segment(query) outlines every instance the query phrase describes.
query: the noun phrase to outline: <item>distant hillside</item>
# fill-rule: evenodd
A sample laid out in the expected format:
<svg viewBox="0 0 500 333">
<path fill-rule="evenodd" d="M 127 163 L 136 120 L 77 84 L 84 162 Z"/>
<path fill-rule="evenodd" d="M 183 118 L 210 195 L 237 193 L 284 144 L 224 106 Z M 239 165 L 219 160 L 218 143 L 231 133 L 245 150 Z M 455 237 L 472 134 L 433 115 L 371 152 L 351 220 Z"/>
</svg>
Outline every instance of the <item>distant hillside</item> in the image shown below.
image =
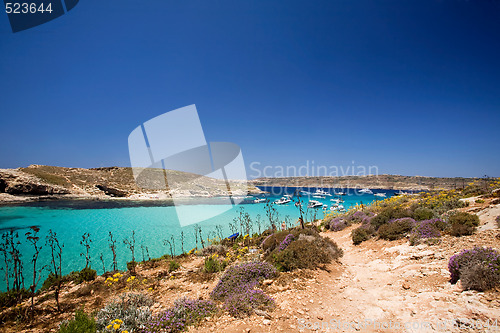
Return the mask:
<svg viewBox="0 0 500 333">
<path fill-rule="evenodd" d="M 0 169 L 0 195 L 0 201 L 13 200 L 12 196 L 18 197 L 27 196 L 104 197 L 119 197 L 137 199 L 146 199 L 150 198 L 168 199 L 174 194 L 178 196 L 196 196 L 207 197 L 227 194 L 226 183 L 220 180 L 177 171 L 158 169 L 147 169 L 147 174 L 141 174 L 139 181 L 140 187 L 136 183 L 131 168 L 113 167 L 87 169 L 79 168 L 70 168 L 36 165 L 32 165 L 26 168 L 10 169 Z M 252 186 L 248 187 L 243 181 L 231 181 L 232 195 L 244 195 L 248 192 L 261 192 Z M 168 187 L 165 186 L 165 176 L 168 180 Z"/>
<path fill-rule="evenodd" d="M 133 199 L 170 199 L 172 195 L 179 196 L 211 197 L 228 194 L 225 182 L 215 179 L 177 171 L 157 169 L 147 169 L 147 174 L 142 174 L 138 181 L 139 187 L 134 179 L 131 168 L 113 167 L 87 169 L 79 168 L 70 168 L 36 165 L 32 165 L 26 168 L 10 169 L 0 169 L 0 202 L 61 198 L 110 198 L 115 197 Z M 261 192 L 255 186 L 327 187 L 417 190 L 431 190 L 461 188 L 478 178 L 443 178 L 391 175 L 374 176 L 314 177 L 264 178 L 255 179 L 246 184 L 240 181 L 231 181 L 230 187 L 233 195 L 255 194 Z M 168 180 L 168 189 L 165 185 L 165 176 Z"/>
<path fill-rule="evenodd" d="M 302 187 L 321 187 L 344 188 L 360 188 L 383 189 L 406 190 L 432 190 L 461 188 L 479 178 L 464 178 L 460 177 L 454 178 L 442 178 L 414 176 L 388 175 L 368 176 L 316 177 L 294 177 L 272 178 L 260 178 L 250 181 L 254 186 L 279 186 Z"/>
</svg>

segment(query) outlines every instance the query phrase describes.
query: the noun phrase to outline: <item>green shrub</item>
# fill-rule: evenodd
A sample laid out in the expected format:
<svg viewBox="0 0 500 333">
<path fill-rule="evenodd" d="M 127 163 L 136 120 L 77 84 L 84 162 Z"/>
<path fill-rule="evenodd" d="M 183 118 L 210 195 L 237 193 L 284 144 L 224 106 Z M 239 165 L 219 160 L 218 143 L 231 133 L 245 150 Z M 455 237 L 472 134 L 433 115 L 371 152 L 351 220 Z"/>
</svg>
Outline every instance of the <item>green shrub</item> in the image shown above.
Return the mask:
<svg viewBox="0 0 500 333">
<path fill-rule="evenodd" d="M 434 218 L 434 211 L 426 207 L 417 207 L 413 212 L 413 217 L 416 221 L 429 220 L 433 218 Z"/>
<path fill-rule="evenodd" d="M 475 200 L 475 203 L 481 204 L 485 202 L 483 199 L 479 199 Z"/>
<path fill-rule="evenodd" d="M 44 281 L 41 288 L 41 291 L 45 291 L 50 289 L 50 288 L 58 283 L 58 278 L 57 280 L 55 276 L 51 271 L 48 276 Z"/>
<path fill-rule="evenodd" d="M 365 241 L 371 238 L 375 233 L 375 228 L 369 224 L 363 224 L 363 225 L 355 229 L 351 232 L 351 238 L 353 242 L 354 245 L 358 245 L 364 241 Z"/>
<path fill-rule="evenodd" d="M 83 310 L 77 310 L 74 319 L 67 321 L 62 321 L 59 327 L 58 333 L 96 333 L 96 324 L 95 320 L 92 316 L 88 316 Z"/>
<path fill-rule="evenodd" d="M 82 269 L 79 273 L 77 278 L 76 281 L 78 284 L 81 283 L 85 281 L 86 282 L 95 280 L 95 279 L 97 275 L 96 270 L 94 270 L 89 267 Z"/>
<path fill-rule="evenodd" d="M 129 262 L 127 262 L 127 270 L 131 272 L 135 272 L 135 269 L 137 265 L 137 262 L 133 261 Z"/>
<path fill-rule="evenodd" d="M 105 331 L 106 326 L 110 325 L 116 319 L 123 321 L 120 325 L 120 332 L 126 330 L 130 332 L 134 332 L 139 331 L 144 328 L 147 323 L 151 320 L 152 316 L 150 307 L 153 303 L 152 299 L 147 295 L 140 293 L 124 293 L 100 310 L 96 317 L 96 324 L 98 332 Z"/>
<path fill-rule="evenodd" d="M 30 296 L 30 292 L 29 291 L 25 289 L 21 289 L 19 292 L 14 290 L 10 290 L 7 292 L 0 292 L 0 309 L 3 308 L 9 307 L 17 304 L 17 300 L 20 299 L 25 299 L 29 297 Z"/>
<path fill-rule="evenodd" d="M 205 258 L 204 267 L 204 271 L 208 273 L 215 273 L 224 270 L 226 266 L 223 261 L 218 260 L 218 259 L 213 256 L 212 256 Z"/>
<path fill-rule="evenodd" d="M 476 230 L 479 225 L 479 219 L 477 215 L 464 212 L 460 212 L 453 214 L 449 217 L 449 221 L 451 228 L 450 234 L 453 236 L 457 236 L 472 235 Z"/>
<path fill-rule="evenodd" d="M 384 224 L 379 228 L 378 233 L 380 238 L 388 240 L 395 240 L 403 238 L 414 228 L 415 224 L 415 220 L 411 218 L 400 218 L 402 219 L 397 219 Z"/>
<path fill-rule="evenodd" d="M 176 270 L 180 267 L 180 264 L 177 262 L 173 260 L 171 262 L 170 260 L 169 267 L 169 271 L 172 272 Z"/>
<path fill-rule="evenodd" d="M 43 291 L 49 290 L 52 286 L 55 286 L 58 282 L 54 274 L 51 271 L 48 276 L 44 281 L 40 290 Z M 72 272 L 68 274 L 61 277 L 60 278 L 62 283 L 73 281 L 77 282 L 79 280 L 80 272 L 76 271 L 72 271 Z"/>
<path fill-rule="evenodd" d="M 500 216 L 497 216 L 496 221 L 495 219 L 498 228 L 500 228 Z"/>
</svg>

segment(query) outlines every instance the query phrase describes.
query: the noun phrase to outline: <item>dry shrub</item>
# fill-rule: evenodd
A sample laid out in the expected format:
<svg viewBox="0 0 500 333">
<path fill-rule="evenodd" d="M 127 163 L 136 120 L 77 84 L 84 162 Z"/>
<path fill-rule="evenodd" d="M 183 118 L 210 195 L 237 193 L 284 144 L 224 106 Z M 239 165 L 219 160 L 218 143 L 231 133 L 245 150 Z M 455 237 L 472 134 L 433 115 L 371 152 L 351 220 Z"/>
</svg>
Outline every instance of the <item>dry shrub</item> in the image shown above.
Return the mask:
<svg viewBox="0 0 500 333">
<path fill-rule="evenodd" d="M 400 218 L 385 224 L 380 227 L 378 231 L 380 238 L 388 240 L 395 240 L 403 238 L 414 228 L 415 224 L 415 220 L 411 218 Z"/>
<path fill-rule="evenodd" d="M 313 229 L 295 229 L 290 232 L 283 232 L 275 234 L 268 239 L 264 245 L 267 249 L 265 256 L 265 260 L 272 263 L 281 271 L 291 271 L 297 269 L 315 269 L 338 259 L 343 255 L 343 251 L 339 248 L 337 244 L 328 238 L 321 237 L 317 231 Z"/>
<path fill-rule="evenodd" d="M 449 218 L 449 221 L 451 228 L 450 234 L 453 236 L 457 236 L 472 235 L 476 230 L 479 225 L 479 219 L 477 215 L 464 212 L 453 213 Z"/>
<path fill-rule="evenodd" d="M 228 250 L 228 249 L 226 246 L 219 244 L 215 245 L 210 245 L 198 251 L 198 255 L 203 256 L 209 256 L 215 254 L 221 255 L 225 255 Z"/>
<path fill-rule="evenodd" d="M 411 217 L 413 214 L 411 210 L 398 207 L 395 208 L 391 207 L 386 207 L 381 210 L 377 215 L 371 218 L 370 223 L 376 231 L 383 225 L 389 222 L 389 221 L 403 218 L 407 217 Z"/>
<path fill-rule="evenodd" d="M 448 264 L 448 268 L 450 272 L 450 281 L 453 285 L 460 279 L 464 289 L 472 289 L 482 291 L 492 288 L 500 284 L 500 254 L 495 250 L 491 248 L 474 247 L 473 249 L 464 251 L 451 257 Z"/>
<path fill-rule="evenodd" d="M 372 224 L 365 224 L 355 229 L 351 232 L 351 238 L 352 240 L 354 245 L 358 245 L 364 241 L 370 239 L 375 232 L 375 229 L 370 225 Z"/>
</svg>

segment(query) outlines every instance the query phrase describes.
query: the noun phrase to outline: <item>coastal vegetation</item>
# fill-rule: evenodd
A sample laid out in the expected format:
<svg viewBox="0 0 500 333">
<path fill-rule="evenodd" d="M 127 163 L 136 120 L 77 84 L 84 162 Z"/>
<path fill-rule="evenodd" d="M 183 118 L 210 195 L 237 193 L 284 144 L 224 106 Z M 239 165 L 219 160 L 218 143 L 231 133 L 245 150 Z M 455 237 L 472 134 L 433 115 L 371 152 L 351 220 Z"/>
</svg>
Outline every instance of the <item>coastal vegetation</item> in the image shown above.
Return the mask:
<svg viewBox="0 0 500 333">
<path fill-rule="evenodd" d="M 315 228 L 297 228 L 290 230 L 284 231 L 271 234 L 262 241 L 261 247 L 263 251 L 264 260 L 275 265 L 279 271 L 291 271 L 297 269 L 315 269 L 329 263 L 342 257 L 343 252 L 334 242 L 327 238 L 321 236 Z"/>
<path fill-rule="evenodd" d="M 321 223 L 325 230 L 340 231 L 353 225 L 357 225 L 351 232 L 351 238 L 354 245 L 358 245 L 370 239 L 380 239 L 392 241 L 407 238 L 410 245 L 439 243 L 443 235 L 458 237 L 473 235 L 480 224 L 479 218 L 476 214 L 464 211 L 470 202 L 465 199 L 478 194 L 483 198 L 473 200 L 478 204 L 483 204 L 486 198 L 490 198 L 492 203 L 498 203 L 500 179 L 494 179 L 487 182 L 480 180 L 469 184 L 463 190 L 452 190 L 420 193 L 416 195 L 407 195 L 395 196 L 372 204 L 366 207 L 357 206 L 343 214 L 327 214 Z M 500 285 L 500 255 L 496 249 L 476 247 L 472 249 L 466 249 L 450 258 L 448 267 L 450 272 L 450 281 L 453 285 L 460 279 L 463 288 L 481 291 L 487 290 Z M 500 216 L 494 220 L 500 228 Z"/>
<path fill-rule="evenodd" d="M 464 212 L 458 212 L 457 209 L 466 207 L 467 203 L 462 200 L 463 194 L 455 189 L 449 191 L 427 192 L 412 196 L 395 196 L 372 204 L 364 208 L 356 207 L 344 214 L 328 214 L 323 221 L 323 226 L 327 229 L 334 231 L 340 231 L 354 224 L 361 224 L 352 231 L 352 240 L 356 245 L 375 236 L 382 239 L 395 240 L 407 237 L 411 238 L 411 243 L 415 245 L 425 240 L 437 238 L 446 233 L 457 236 L 472 234 L 479 224 L 478 216 Z"/>
<path fill-rule="evenodd" d="M 158 258 L 149 258 L 148 248 L 141 243 L 142 261 L 136 261 L 137 242 L 134 230 L 120 242 L 130 251 L 126 271 L 117 270 L 117 251 L 118 241 L 110 231 L 106 242 L 113 261 L 106 263 L 101 253 L 99 257 L 105 274 L 98 276 L 93 266 L 92 246 L 93 235 L 85 231 L 80 240 L 83 268 L 63 275 L 64 246 L 55 232 L 49 229 L 45 244 L 50 254 L 50 264 L 39 266 L 36 254 L 33 259 L 35 281 L 29 290 L 24 289 L 22 255 L 18 247 L 21 236 L 13 231 L 5 234 L 2 247 L 6 265 L 8 291 L 1 294 L 3 316 L 9 313 L 8 308 L 14 306 L 16 320 L 30 324 L 42 310 L 36 307 L 51 297 L 55 300 L 54 314 L 75 310 L 74 318 L 61 322 L 60 332 L 155 332 L 165 331 L 180 332 L 197 323 L 207 316 L 224 313 L 240 318 L 257 313 L 268 313 L 275 309 L 275 301 L 261 289 L 263 281 L 276 279 L 281 272 L 303 269 L 323 268 L 342 256 L 342 250 L 331 240 L 321 236 L 311 220 L 293 225 L 290 216 L 285 216 L 283 224 L 273 203 L 267 203 L 265 210 L 267 222 L 258 217 L 259 223 L 254 224 L 250 216 L 243 208 L 239 210 L 232 224 L 232 229 L 237 232 L 235 238 L 223 238 L 222 226 L 216 226 L 215 231 L 204 232 L 201 226 L 195 225 L 193 229 L 196 247 L 187 252 L 184 251 L 184 242 L 181 235 L 182 253 L 178 253 L 176 247 L 180 242 L 173 235 L 169 235 L 163 240 L 166 254 Z M 209 299 L 191 299 L 181 296 L 168 310 L 161 312 L 152 312 L 152 296 L 162 279 L 175 280 L 184 263 L 194 260 L 199 257 L 204 258 L 201 267 L 193 273 L 193 280 L 202 275 L 204 281 L 220 279 L 209 295 Z M 111 300 L 93 312 L 85 315 L 79 308 L 73 308 L 60 301 L 61 291 L 81 284 L 74 297 L 87 297 L 93 293 L 105 294 Z M 38 228 L 34 227 L 26 235 L 28 241 L 38 250 Z M 40 289 L 36 290 L 36 283 L 44 269 L 49 272 Z M 147 276 L 143 273 L 150 268 L 163 268 L 156 276 Z M 26 316 L 25 306 L 30 309 L 32 316 Z M 32 306 L 27 306 L 26 299 L 31 296 Z M 105 266 L 114 268 L 106 273 Z M 278 232 L 278 225 L 285 229 Z"/>
<path fill-rule="evenodd" d="M 182 332 L 210 317 L 225 316 L 243 318 L 257 314 L 266 318 L 276 309 L 277 304 L 267 286 L 296 272 L 319 269 L 328 270 L 328 265 L 340 259 L 344 252 L 328 235 L 348 228 L 355 248 L 368 241 L 402 242 L 406 240 L 416 248 L 423 244 L 438 244 L 443 236 L 460 238 L 476 233 L 479 223 L 477 215 L 467 211 L 466 191 L 450 190 L 392 197 L 366 206 L 357 206 L 343 214 L 326 213 L 322 220 L 315 220 L 313 215 L 303 212 L 304 220 L 293 223 L 289 217 L 280 218 L 273 204 L 268 204 L 264 211 L 264 218 L 255 223 L 244 209 L 238 211 L 231 228 L 236 235 L 230 239 L 225 237 L 220 227 L 207 231 L 197 224 L 192 230 L 196 246 L 188 251 L 182 235 L 178 239 L 168 233 L 163 241 L 165 255 L 151 259 L 146 245 L 137 241 L 133 229 L 123 240 L 118 240 L 109 231 L 107 244 L 110 261 L 101 260 L 104 272 L 100 277 L 92 267 L 91 251 L 93 235 L 86 233 L 81 238 L 82 269 L 62 275 L 64 245 L 55 232 L 49 230 L 45 244 L 40 245 L 39 229 L 32 227 L 24 240 L 32 245 L 35 254 L 30 262 L 35 272 L 29 280 L 29 288 L 25 289 L 25 272 L 19 243 L 23 237 L 13 231 L 3 234 L 1 247 L 8 290 L 0 295 L 0 303 L 3 321 L 15 321 L 27 327 L 35 324 L 37 316 L 47 315 L 48 308 L 54 314 L 71 314 L 72 318 L 60 322 L 59 332 Z M 477 247 L 472 249 L 466 248 L 449 258 L 450 283 L 460 281 L 462 289 L 487 290 L 500 285 L 500 257 L 497 249 Z M 179 276 L 194 283 L 214 283 L 201 298 L 197 294 L 183 295 L 164 308 L 155 306 L 166 283 L 178 281 Z M 118 270 L 116 249 L 120 244 L 128 249 L 129 263 L 126 270 Z M 66 297 L 60 300 L 61 294 L 70 295 L 77 300 L 94 296 L 92 306 L 83 313 L 80 308 L 82 304 L 69 304 Z M 49 264 L 42 265 L 37 252 L 43 246 L 50 252 Z M 491 203 L 498 194 L 493 188 L 482 198 Z M 42 269 L 50 272 L 38 291 Z M 137 250 L 140 243 L 142 262 L 137 257 Z M 106 273 L 105 266 L 113 269 Z"/>
</svg>

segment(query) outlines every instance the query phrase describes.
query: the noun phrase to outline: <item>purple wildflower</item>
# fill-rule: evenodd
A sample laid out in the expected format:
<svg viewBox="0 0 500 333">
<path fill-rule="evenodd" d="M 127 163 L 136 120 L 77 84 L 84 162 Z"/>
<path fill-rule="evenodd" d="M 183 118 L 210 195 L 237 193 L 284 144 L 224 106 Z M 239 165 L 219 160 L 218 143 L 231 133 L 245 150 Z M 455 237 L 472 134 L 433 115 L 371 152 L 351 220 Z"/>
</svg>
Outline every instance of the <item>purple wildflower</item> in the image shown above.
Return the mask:
<svg viewBox="0 0 500 333">
<path fill-rule="evenodd" d="M 280 244 L 279 246 L 279 250 L 281 251 L 285 250 L 290 243 L 294 240 L 294 238 L 293 234 L 288 234 L 285 238 Z"/>
</svg>

